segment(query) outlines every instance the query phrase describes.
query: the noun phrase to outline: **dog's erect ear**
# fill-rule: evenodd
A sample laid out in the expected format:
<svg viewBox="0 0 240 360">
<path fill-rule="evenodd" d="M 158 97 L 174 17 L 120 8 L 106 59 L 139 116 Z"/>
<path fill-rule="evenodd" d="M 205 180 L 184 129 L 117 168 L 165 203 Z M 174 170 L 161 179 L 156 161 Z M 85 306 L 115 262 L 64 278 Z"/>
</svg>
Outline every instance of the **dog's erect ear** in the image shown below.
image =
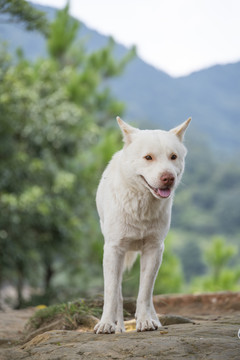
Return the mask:
<svg viewBox="0 0 240 360">
<path fill-rule="evenodd" d="M 185 132 L 191 120 L 191 117 L 189 118 L 184 122 L 178 126 L 170 130 L 170 132 L 174 133 L 180 140 L 181 141 L 183 141 Z"/>
<path fill-rule="evenodd" d="M 119 126 L 123 134 L 123 139 L 126 145 L 130 144 L 132 141 L 132 135 L 135 134 L 140 131 L 140 130 L 131 126 L 126 123 L 119 117 L 116 118 Z"/>
</svg>

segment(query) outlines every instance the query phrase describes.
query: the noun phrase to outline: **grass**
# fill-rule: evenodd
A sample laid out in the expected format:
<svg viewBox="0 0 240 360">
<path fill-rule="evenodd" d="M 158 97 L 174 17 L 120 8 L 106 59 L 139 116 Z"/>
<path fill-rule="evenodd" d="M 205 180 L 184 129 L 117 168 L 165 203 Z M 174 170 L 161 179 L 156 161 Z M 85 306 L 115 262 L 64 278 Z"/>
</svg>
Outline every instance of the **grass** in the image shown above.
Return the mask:
<svg viewBox="0 0 240 360">
<path fill-rule="evenodd" d="M 76 316 L 92 315 L 99 318 L 101 316 L 102 308 L 96 307 L 98 306 L 91 305 L 91 301 L 87 304 L 83 299 L 77 301 L 54 305 L 38 310 L 30 319 L 28 323 L 27 327 L 33 329 L 38 329 L 44 325 L 48 324 L 58 319 L 63 318 L 64 322 L 69 329 L 74 329 L 76 322 Z"/>
</svg>

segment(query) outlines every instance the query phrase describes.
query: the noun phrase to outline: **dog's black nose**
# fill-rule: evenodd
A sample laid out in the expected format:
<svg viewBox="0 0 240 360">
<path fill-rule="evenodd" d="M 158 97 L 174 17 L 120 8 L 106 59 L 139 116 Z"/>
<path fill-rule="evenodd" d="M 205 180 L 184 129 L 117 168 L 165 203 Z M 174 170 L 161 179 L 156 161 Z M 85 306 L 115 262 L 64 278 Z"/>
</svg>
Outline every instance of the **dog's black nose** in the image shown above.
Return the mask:
<svg viewBox="0 0 240 360">
<path fill-rule="evenodd" d="M 173 184 L 175 180 L 175 178 L 173 174 L 169 172 L 166 172 L 162 174 L 160 178 L 161 181 L 164 185 L 169 186 L 173 185 Z"/>
</svg>

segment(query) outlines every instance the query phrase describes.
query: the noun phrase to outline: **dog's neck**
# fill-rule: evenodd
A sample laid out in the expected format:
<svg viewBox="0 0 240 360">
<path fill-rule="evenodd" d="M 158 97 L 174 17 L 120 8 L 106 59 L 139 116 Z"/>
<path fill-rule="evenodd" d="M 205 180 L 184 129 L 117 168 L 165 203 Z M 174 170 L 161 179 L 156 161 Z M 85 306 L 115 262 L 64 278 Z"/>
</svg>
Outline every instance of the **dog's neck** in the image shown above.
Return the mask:
<svg viewBox="0 0 240 360">
<path fill-rule="evenodd" d="M 159 216 L 159 212 L 163 212 L 167 213 L 171 212 L 173 193 L 170 198 L 164 199 L 159 199 L 155 198 L 146 186 L 141 182 L 140 175 L 138 175 L 134 178 L 128 176 L 121 168 L 118 173 L 118 177 L 116 177 L 114 182 L 115 188 L 114 190 L 116 201 L 121 208 L 128 216 L 136 218 L 140 220 L 151 220 L 156 217 L 157 219 Z M 119 191 L 120 185 L 121 187 L 121 191 Z M 139 176 L 139 179 L 136 177 Z"/>
</svg>

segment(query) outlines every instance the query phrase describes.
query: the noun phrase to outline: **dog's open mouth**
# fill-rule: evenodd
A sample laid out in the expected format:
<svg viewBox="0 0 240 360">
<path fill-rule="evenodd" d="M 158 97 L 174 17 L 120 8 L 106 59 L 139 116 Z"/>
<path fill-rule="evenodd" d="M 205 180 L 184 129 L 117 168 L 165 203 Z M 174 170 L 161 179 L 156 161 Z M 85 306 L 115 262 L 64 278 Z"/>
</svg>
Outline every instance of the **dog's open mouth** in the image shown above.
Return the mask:
<svg viewBox="0 0 240 360">
<path fill-rule="evenodd" d="M 154 193 L 157 197 L 162 198 L 168 198 L 171 194 L 171 188 L 169 187 L 155 188 L 150 185 L 146 180 L 144 176 L 140 175 L 147 185 Z"/>
</svg>

